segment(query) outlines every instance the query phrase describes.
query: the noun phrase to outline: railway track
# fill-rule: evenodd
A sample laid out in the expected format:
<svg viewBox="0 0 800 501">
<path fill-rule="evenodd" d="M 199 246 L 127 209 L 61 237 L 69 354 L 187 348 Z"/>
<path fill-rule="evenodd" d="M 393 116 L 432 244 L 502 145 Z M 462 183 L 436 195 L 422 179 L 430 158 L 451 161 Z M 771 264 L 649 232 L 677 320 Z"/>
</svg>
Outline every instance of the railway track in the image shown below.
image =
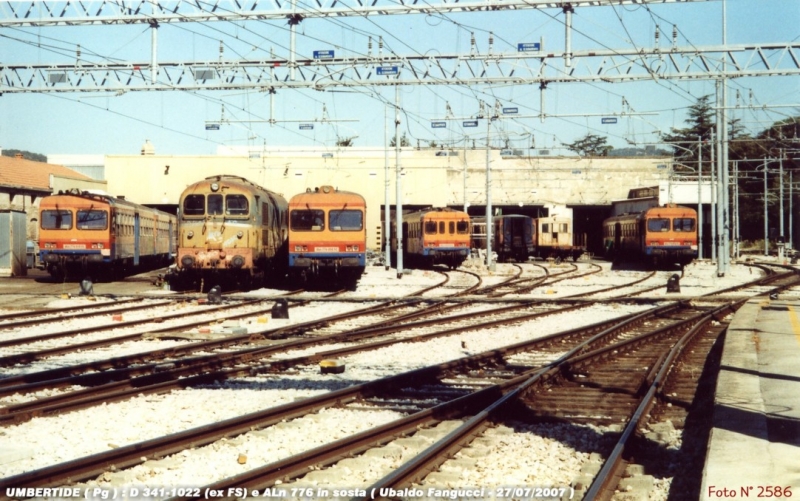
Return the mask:
<svg viewBox="0 0 800 501">
<path fill-rule="evenodd" d="M 376 424 L 392 413 L 405 416 L 389 421 L 384 425 L 360 431 L 360 445 L 324 444 L 313 450 L 305 449 L 297 455 L 291 455 L 263 467 L 265 469 L 276 467 L 276 473 L 261 472 L 257 475 L 259 479 L 248 485 L 259 486 L 254 488 L 265 489 L 270 485 L 274 488 L 287 488 L 294 479 L 298 479 L 297 488 L 303 488 L 313 484 L 313 478 L 327 478 L 333 474 L 325 475 L 326 466 L 336 469 L 343 458 L 351 460 L 348 467 L 352 470 L 364 462 L 355 461 L 362 455 L 371 458 L 395 455 L 399 440 L 407 439 L 403 444 L 410 445 L 403 450 L 411 450 L 410 444 L 428 444 L 428 448 L 440 443 L 443 439 L 483 412 L 499 400 L 517 390 L 512 381 L 517 381 L 519 386 L 532 377 L 530 371 L 553 370 L 555 362 L 570 348 L 576 345 L 577 341 L 566 341 L 562 338 L 554 345 L 556 349 L 544 348 L 512 348 L 494 349 L 451 362 L 452 366 L 426 369 L 434 372 L 409 372 L 413 384 L 406 383 L 402 378 L 405 373 L 397 374 L 392 385 L 379 391 L 377 387 L 361 388 L 358 395 L 347 393 L 349 386 L 335 390 L 329 394 L 321 395 L 321 399 L 326 395 L 334 398 L 333 403 L 322 404 L 314 410 L 301 410 L 294 404 L 285 404 L 291 407 L 290 413 L 279 418 L 275 415 L 261 415 L 258 426 L 250 423 L 247 431 L 235 432 L 227 431 L 220 436 L 248 436 L 254 428 L 270 435 L 276 424 L 285 420 L 295 421 L 308 420 L 321 413 L 321 409 L 340 409 L 347 408 L 371 415 L 384 416 L 380 419 L 376 418 Z M 540 409 L 540 416 L 535 413 L 532 402 L 537 402 L 536 398 L 527 397 L 528 401 L 518 395 L 502 406 L 503 410 L 488 412 L 492 419 L 489 425 L 477 432 L 470 432 L 470 447 L 475 448 L 475 443 L 491 442 L 491 437 L 496 431 L 505 429 L 503 424 L 498 425 L 496 421 L 505 422 L 508 405 L 515 410 L 527 409 L 526 414 L 541 420 L 557 418 L 578 422 L 570 416 L 556 416 L 546 413 L 546 408 Z M 282 360 L 256 366 L 256 373 L 265 375 L 290 372 L 296 368 L 313 364 L 322 357 L 342 357 L 347 355 L 349 350 L 359 350 L 354 348 L 344 348 L 339 352 L 330 350 L 299 357 L 288 357 Z M 422 468 L 423 474 L 407 485 L 418 486 L 429 483 L 431 488 L 446 488 L 441 483 L 437 484 L 435 471 L 451 471 L 446 459 L 463 450 L 463 444 L 456 449 L 444 448 L 448 450 L 430 465 Z M 115 473 L 108 474 L 108 465 L 113 464 L 120 469 L 124 463 L 116 457 L 109 462 L 96 464 L 90 475 L 83 477 L 87 481 L 97 474 L 117 478 Z M 403 425 L 406 431 L 395 431 L 390 439 L 378 434 L 378 428 L 393 427 L 394 421 L 400 421 L 415 416 Z M 421 322 L 415 312 L 403 312 L 400 316 L 408 316 L 404 325 L 394 327 L 406 331 L 410 325 L 416 329 L 424 326 L 411 324 Z M 170 453 L 163 450 L 144 455 L 151 462 Z M 674 404 L 685 401 L 688 397 L 679 393 L 676 388 L 671 397 Z M 34 480 L 18 477 L 18 481 L 30 485 L 62 485 L 57 482 L 50 484 L 41 484 Z M 382 486 L 383 478 L 387 476 L 373 475 L 372 483 L 359 485 Z M 577 366 L 570 365 L 569 370 L 562 368 L 557 371 L 558 375 L 571 374 L 574 380 L 576 373 L 569 372 Z M 710 307 L 703 306 L 694 310 L 694 315 L 706 315 Z M 667 314 L 660 312 L 662 316 L 671 317 L 670 321 L 678 321 L 681 315 L 674 313 Z M 614 339 L 618 344 L 622 339 L 635 335 L 631 330 L 626 336 L 615 335 Z M 237 477 L 231 485 L 244 485 L 245 477 Z M 602 348 L 593 346 L 582 350 L 584 354 L 588 351 L 592 353 Z M 390 335 L 391 326 L 385 325 L 380 327 L 387 330 L 379 335 Z M 454 308 L 454 304 L 441 301 L 441 308 Z M 209 447 L 223 439 L 208 438 Z M 131 456 L 132 465 L 142 463 L 142 455 L 136 460 Z M 361 333 L 365 339 L 369 339 L 368 329 L 362 328 Z M 210 483 L 205 487 L 216 489 L 220 481 Z M 48 471 L 47 478 L 57 478 L 60 473 L 54 477 L 53 469 Z M 725 299 L 705 298 L 706 301 L 721 302 Z M 690 309 L 688 304 L 680 303 L 682 311 Z M 404 481 L 395 484 L 393 479 L 388 485 L 402 486 Z M 731 307 L 728 300 L 725 305 L 717 307 L 722 309 Z M 465 315 L 466 324 L 476 324 Z M 303 475 L 312 474 L 305 484 Z M 567 378 L 565 387 L 575 383 Z M 173 443 L 174 451 L 184 450 Z M 291 472 L 296 462 L 298 474 Z M 71 474 L 66 474 L 72 480 L 78 478 Z M 330 331 L 322 336 L 337 335 Z M 474 326 L 478 329 L 486 329 L 488 326 Z M 508 304 L 509 310 L 519 305 Z M 464 325 L 451 328 L 464 330 Z M 573 306 L 586 307 L 585 302 Z M 32 416 L 36 415 L 36 410 L 29 410 Z M 418 436 L 419 431 L 431 430 Z M 106 485 L 101 477 L 99 485 Z M 786 276 L 786 287 L 791 286 Z M 400 468 L 392 467 L 392 471 L 397 472 Z M 170 497 L 170 493 L 165 490 L 165 497 Z M 287 406 L 278 406 L 265 412 Z M 577 371 L 578 377 L 586 374 Z M 379 487 L 387 490 L 396 487 Z M 755 287 L 767 287 L 762 283 Z M 384 349 L 376 344 L 375 349 Z M 249 374 L 253 374 L 251 365 Z M 195 446 L 201 442 L 194 441 Z M 581 338 L 586 339 L 587 333 Z M 138 447 L 142 444 L 132 444 Z"/>
</svg>

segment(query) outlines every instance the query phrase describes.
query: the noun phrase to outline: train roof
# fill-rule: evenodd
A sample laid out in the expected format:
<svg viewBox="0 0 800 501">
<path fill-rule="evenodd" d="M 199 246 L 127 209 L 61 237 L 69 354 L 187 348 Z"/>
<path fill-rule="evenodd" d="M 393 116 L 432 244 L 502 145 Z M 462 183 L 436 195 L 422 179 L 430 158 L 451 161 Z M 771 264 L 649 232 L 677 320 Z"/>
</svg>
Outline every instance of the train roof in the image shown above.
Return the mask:
<svg viewBox="0 0 800 501">
<path fill-rule="evenodd" d="M 357 193 L 348 191 L 342 191 L 332 186 L 324 185 L 313 189 L 307 188 L 305 192 L 297 194 L 291 197 L 289 204 L 294 205 L 312 203 L 318 206 L 324 201 L 323 205 L 343 206 L 345 204 L 358 207 L 366 207 L 366 199 L 361 195 Z"/>
<path fill-rule="evenodd" d="M 403 215 L 404 218 L 423 217 L 429 214 L 435 213 L 436 214 L 447 214 L 456 217 L 463 216 L 469 219 L 469 215 L 465 212 L 455 209 L 448 207 L 432 207 L 430 208 L 421 210 L 406 214 Z"/>
<path fill-rule="evenodd" d="M 181 197 L 199 187 L 207 185 L 210 186 L 215 182 L 219 183 L 223 182 L 232 185 L 236 185 L 241 189 L 262 191 L 272 195 L 283 198 L 282 194 L 263 187 L 243 177 L 225 174 L 220 174 L 218 175 L 210 176 L 189 185 L 183 190 Z"/>
<path fill-rule="evenodd" d="M 672 216 L 678 214 L 696 214 L 696 210 L 692 208 L 675 204 L 666 204 L 664 205 L 655 207 L 651 207 L 640 211 L 624 213 L 609 217 L 605 221 L 628 219 L 635 219 L 645 217 L 658 217 L 661 215 L 667 215 Z"/>
<path fill-rule="evenodd" d="M 169 215 L 168 213 L 129 201 L 122 198 L 113 196 L 107 193 L 99 191 L 82 191 L 75 189 L 64 191 L 60 191 L 56 194 L 51 195 L 44 197 L 40 203 L 40 207 L 48 205 L 60 199 L 75 198 L 83 200 L 90 204 L 95 203 L 107 204 L 114 207 L 125 207 L 133 209 L 140 208 L 144 210 L 157 212 Z"/>
</svg>

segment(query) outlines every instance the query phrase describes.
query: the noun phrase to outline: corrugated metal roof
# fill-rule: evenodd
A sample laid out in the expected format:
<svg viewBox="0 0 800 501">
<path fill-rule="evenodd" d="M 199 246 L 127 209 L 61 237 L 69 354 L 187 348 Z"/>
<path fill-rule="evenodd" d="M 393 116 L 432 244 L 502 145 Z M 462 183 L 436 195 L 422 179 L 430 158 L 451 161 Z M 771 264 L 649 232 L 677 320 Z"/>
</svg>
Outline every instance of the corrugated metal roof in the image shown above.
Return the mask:
<svg viewBox="0 0 800 501">
<path fill-rule="evenodd" d="M 92 178 L 74 171 L 62 165 L 50 164 L 34 161 L 4 156 L 0 156 L 0 186 L 7 186 L 22 187 L 40 190 L 50 190 L 50 174 L 84 180 L 91 180 Z"/>
</svg>

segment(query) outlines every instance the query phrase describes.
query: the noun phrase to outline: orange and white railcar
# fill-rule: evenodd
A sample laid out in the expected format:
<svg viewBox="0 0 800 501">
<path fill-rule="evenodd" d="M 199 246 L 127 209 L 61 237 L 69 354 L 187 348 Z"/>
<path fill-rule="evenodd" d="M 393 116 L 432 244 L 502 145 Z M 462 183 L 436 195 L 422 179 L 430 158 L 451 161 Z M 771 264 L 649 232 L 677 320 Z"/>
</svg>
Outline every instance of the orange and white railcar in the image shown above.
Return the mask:
<svg viewBox="0 0 800 501">
<path fill-rule="evenodd" d="M 137 268 L 165 266 L 170 263 L 176 247 L 176 216 L 161 211 L 108 195 L 75 190 L 42 198 L 39 209 L 39 236 L 40 260 L 52 276 L 59 278 L 70 276 L 103 280 L 122 276 Z"/>
<path fill-rule="evenodd" d="M 414 266 L 431 266 L 435 264 L 444 264 L 453 269 L 461 265 L 470 255 L 471 231 L 471 224 L 469 215 L 465 212 L 449 208 L 433 208 L 402 215 L 402 251 L 405 265 Z M 392 220 L 391 241 L 392 257 L 394 257 L 398 246 L 396 220 Z"/>
<path fill-rule="evenodd" d="M 305 282 L 322 279 L 342 281 L 352 285 L 363 275 L 366 264 L 366 201 L 360 194 L 339 190 L 331 186 L 322 186 L 293 196 L 289 201 L 289 252 L 288 263 L 290 276 Z"/>
<path fill-rule="evenodd" d="M 686 265 L 698 256 L 697 215 L 695 209 L 671 204 L 660 206 L 638 212 L 619 215 L 603 220 L 603 232 L 605 255 L 609 260 L 640 260 L 656 266 L 674 264 Z"/>
</svg>

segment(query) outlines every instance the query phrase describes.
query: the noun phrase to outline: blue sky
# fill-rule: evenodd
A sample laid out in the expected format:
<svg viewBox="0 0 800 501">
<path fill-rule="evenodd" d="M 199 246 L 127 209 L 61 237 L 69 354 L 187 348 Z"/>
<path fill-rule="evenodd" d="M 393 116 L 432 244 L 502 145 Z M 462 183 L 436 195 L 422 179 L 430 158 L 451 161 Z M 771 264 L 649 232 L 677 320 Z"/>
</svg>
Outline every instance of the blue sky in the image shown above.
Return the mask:
<svg viewBox="0 0 800 501">
<path fill-rule="evenodd" d="M 386 101 L 394 101 L 393 88 L 335 88 L 326 92 L 280 90 L 274 99 L 276 120 L 321 119 L 325 106 L 328 118 L 358 121 L 315 125 L 313 131 L 300 130 L 297 123 L 224 124 L 219 131 L 205 131 L 205 121 L 218 120 L 224 105 L 226 118 L 233 120 L 266 120 L 270 115 L 269 95 L 255 91 L 161 92 L 34 94 L 6 93 L 0 97 L 0 146 L 49 154 L 137 154 L 145 139 L 150 139 L 159 154 L 214 154 L 218 145 L 333 146 L 337 138 L 354 137 L 354 146 L 379 147 L 384 144 Z M 564 14 L 558 9 L 439 15 L 372 16 L 368 18 L 306 19 L 299 26 L 297 40 L 299 57 L 310 57 L 314 50 L 336 49 L 338 55 L 364 55 L 371 35 L 376 53 L 378 37 L 383 37 L 387 50 L 399 55 L 469 53 L 472 32 L 479 52 L 486 53 L 490 30 L 494 39 L 493 52 L 516 52 L 516 43 L 538 41 L 543 37 L 548 51 L 564 50 Z M 606 136 L 615 148 L 657 141 L 658 132 L 684 126 L 686 110 L 699 96 L 715 93 L 713 80 L 604 84 L 571 83 L 549 86 L 544 111 L 549 114 L 600 114 L 621 112 L 623 99 L 637 112 L 656 114 L 620 119 L 616 125 L 602 125 L 599 117 L 550 117 L 543 123 L 537 118 L 498 121 L 491 130 L 494 138 L 506 138 L 513 147 L 528 147 L 534 140 L 537 149 L 553 149 L 591 133 Z M 678 46 L 721 45 L 723 2 L 718 1 L 577 8 L 573 18 L 573 50 L 610 48 L 653 47 L 657 23 L 662 33 L 660 45 L 669 48 L 673 23 L 679 29 Z M 149 62 L 152 38 L 146 25 L 81 27 L 5 28 L 0 32 L 0 61 L 7 63 L 72 63 L 78 43 L 85 58 Z M 518 107 L 523 115 L 540 113 L 539 86 L 436 86 L 402 87 L 403 131 L 412 142 L 460 143 L 467 133 L 481 145 L 486 129 L 462 129 L 457 121 L 445 129 L 431 129 L 429 121 L 443 117 L 448 103 L 457 117 L 477 114 L 479 100 Z M 281 58 L 288 55 L 289 37 L 285 21 L 161 24 L 157 52 L 161 61 L 217 60 L 222 39 L 225 59 L 268 58 L 271 49 Z M 800 41 L 800 3 L 796 0 L 727 0 L 728 44 Z M 730 82 L 730 104 L 736 104 L 737 90 L 744 105 L 752 101 L 759 105 L 800 103 L 800 77 L 741 78 Z M 732 111 L 751 132 L 758 132 L 773 122 L 800 113 L 800 107 Z"/>
</svg>

